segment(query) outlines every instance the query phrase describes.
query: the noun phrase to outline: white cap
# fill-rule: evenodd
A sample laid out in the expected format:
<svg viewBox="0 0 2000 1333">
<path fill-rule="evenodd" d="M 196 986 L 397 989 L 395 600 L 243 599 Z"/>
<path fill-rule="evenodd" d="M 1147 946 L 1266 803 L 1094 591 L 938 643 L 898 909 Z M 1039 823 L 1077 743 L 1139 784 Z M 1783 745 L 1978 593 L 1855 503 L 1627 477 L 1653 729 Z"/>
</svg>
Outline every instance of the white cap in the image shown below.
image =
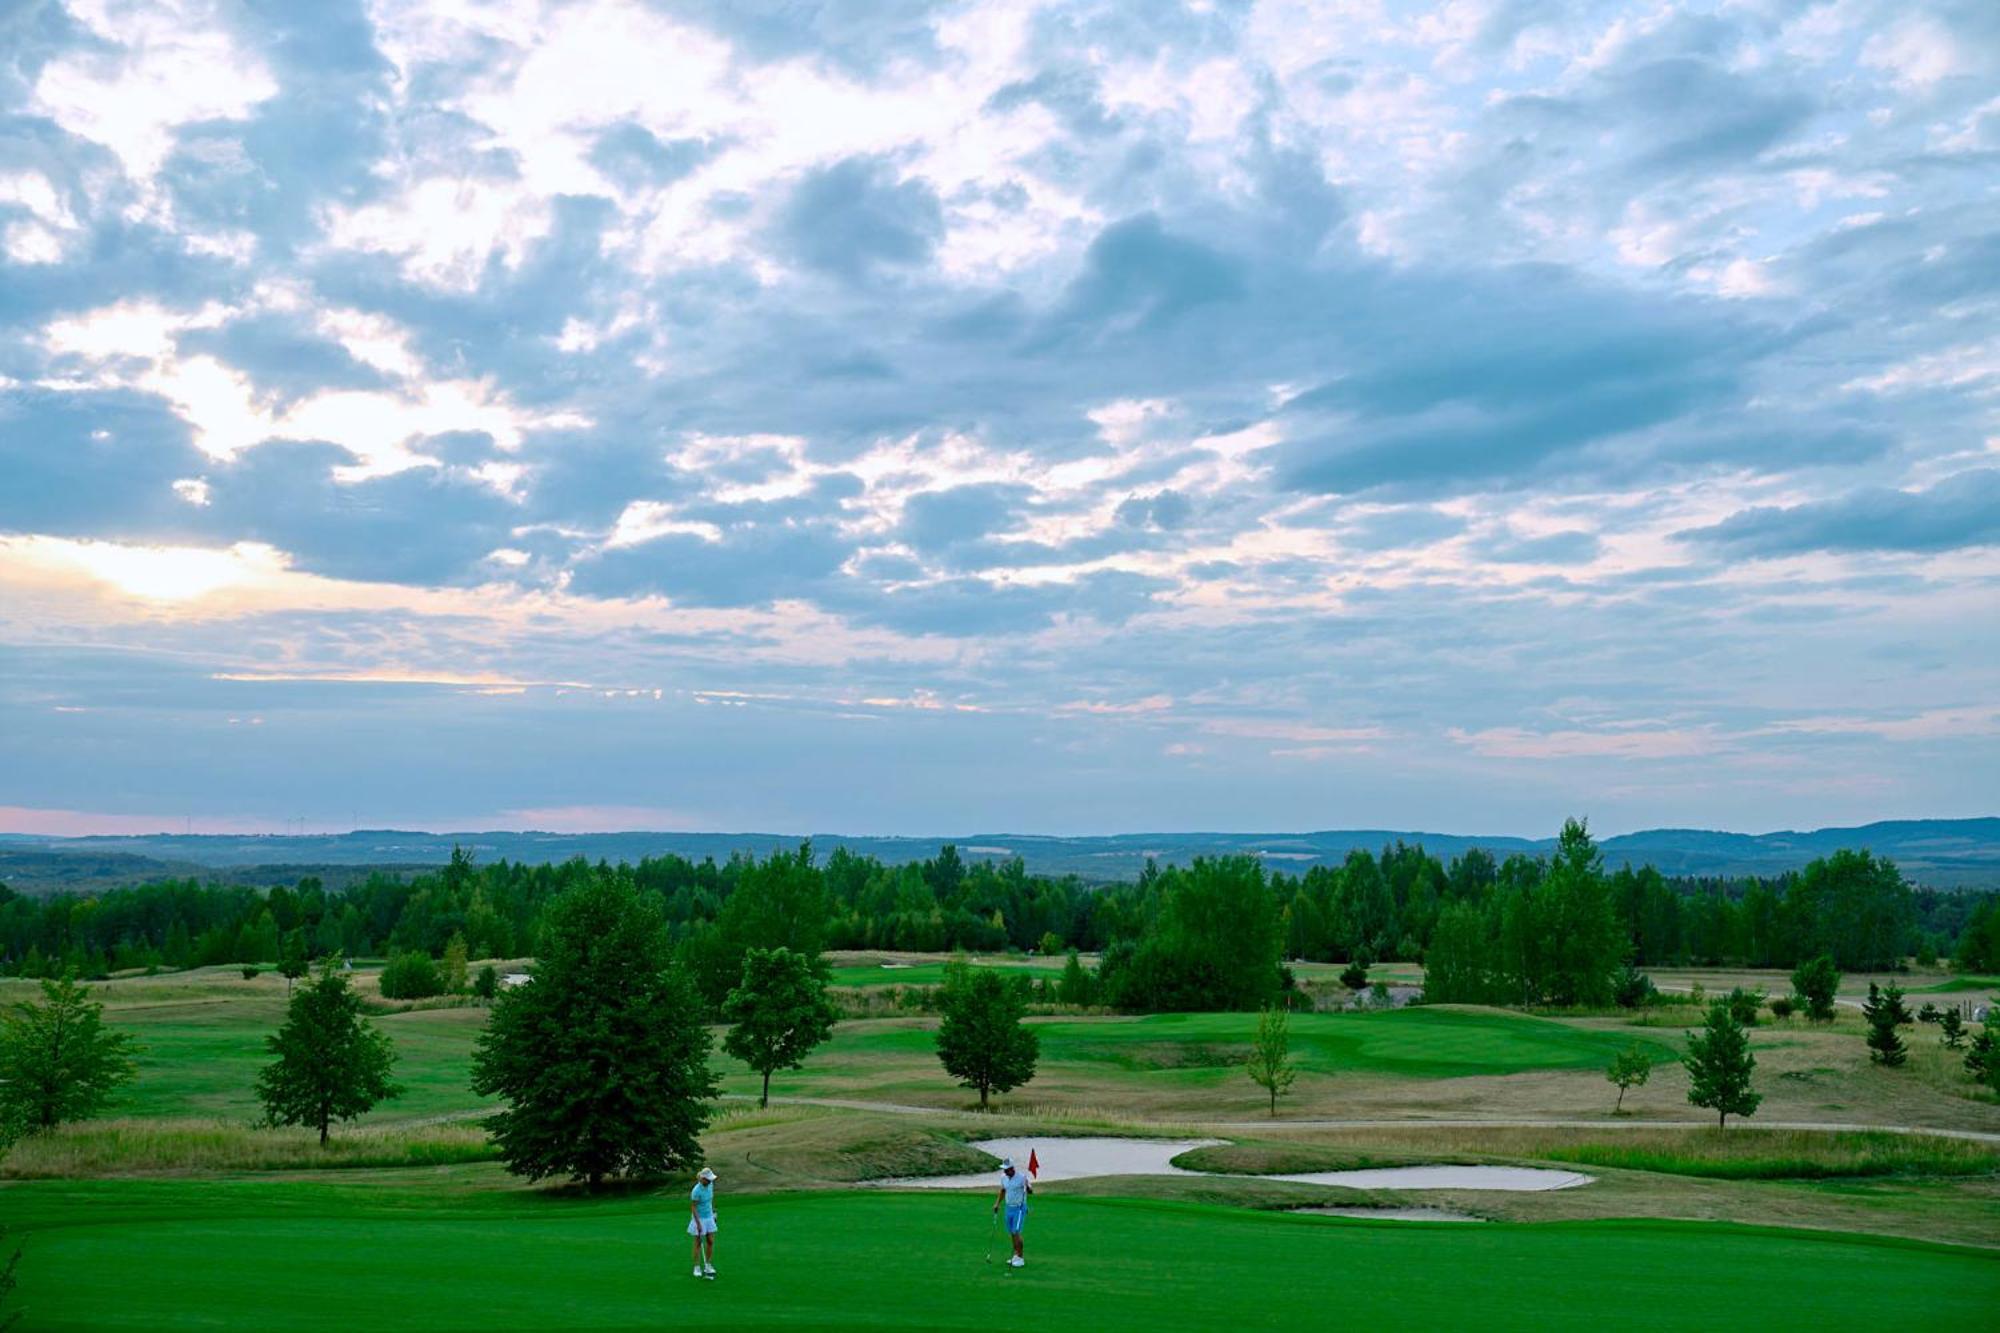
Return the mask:
<svg viewBox="0 0 2000 1333">
<path fill-rule="evenodd" d="M 1000 1169 L 1006 1171 L 1014 1169 L 1014 1164 L 1010 1158 L 1003 1158 Z"/>
<path fill-rule="evenodd" d="M 698 1174 L 699 1179 L 712 1182 L 717 1178 L 712 1169 L 705 1167 Z"/>
</svg>

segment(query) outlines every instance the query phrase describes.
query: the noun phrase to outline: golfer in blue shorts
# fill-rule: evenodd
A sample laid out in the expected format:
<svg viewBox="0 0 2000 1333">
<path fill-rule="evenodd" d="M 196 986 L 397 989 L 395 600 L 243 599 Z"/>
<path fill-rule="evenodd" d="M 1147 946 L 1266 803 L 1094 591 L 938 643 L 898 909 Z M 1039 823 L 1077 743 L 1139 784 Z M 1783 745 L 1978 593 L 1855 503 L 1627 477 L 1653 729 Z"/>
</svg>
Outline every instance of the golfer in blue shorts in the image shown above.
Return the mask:
<svg viewBox="0 0 2000 1333">
<path fill-rule="evenodd" d="M 1034 1189 L 1027 1176 L 1017 1170 L 1010 1158 L 1002 1161 L 1000 1186 L 993 1208 L 997 1214 L 1004 1204 L 1006 1229 L 1011 1239 L 1013 1255 L 1007 1262 L 1010 1267 L 1020 1268 L 1025 1265 L 1023 1250 L 1023 1230 L 1028 1209 L 1028 1198 Z"/>
</svg>

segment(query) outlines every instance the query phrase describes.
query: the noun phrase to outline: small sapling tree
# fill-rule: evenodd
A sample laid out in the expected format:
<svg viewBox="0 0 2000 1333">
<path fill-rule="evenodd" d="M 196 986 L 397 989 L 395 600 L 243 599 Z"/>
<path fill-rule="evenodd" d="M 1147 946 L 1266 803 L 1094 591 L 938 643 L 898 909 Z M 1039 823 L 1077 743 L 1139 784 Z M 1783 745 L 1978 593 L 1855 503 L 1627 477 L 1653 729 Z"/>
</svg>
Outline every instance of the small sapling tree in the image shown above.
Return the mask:
<svg viewBox="0 0 2000 1333">
<path fill-rule="evenodd" d="M 1365 958 L 1356 957 L 1339 973 L 1339 979 L 1342 985 L 1351 991 L 1358 992 L 1368 987 L 1368 963 Z"/>
<path fill-rule="evenodd" d="M 463 994 L 467 990 L 468 972 L 468 947 L 463 934 L 454 932 L 446 944 L 441 971 L 441 980 L 444 992 L 453 995 Z"/>
<path fill-rule="evenodd" d="M 1841 977 L 1831 956 L 1823 954 L 1799 964 L 1792 974 L 1791 979 L 1798 1005 L 1810 1020 L 1820 1022 L 1831 1021 L 1834 1016 L 1834 1004 Z"/>
<path fill-rule="evenodd" d="M 1688 1033 L 1688 1049 L 1683 1061 L 1690 1075 L 1689 1103 L 1717 1111 L 1719 1127 L 1725 1127 L 1728 1115 L 1751 1116 L 1762 1100 L 1761 1095 L 1752 1091 L 1750 1081 L 1755 1065 L 1746 1029 L 1734 1016 L 1726 999 L 1719 999 L 1709 1006 L 1702 1034 Z"/>
<path fill-rule="evenodd" d="M 390 1039 L 361 1015 L 361 1001 L 331 957 L 322 966 L 318 976 L 291 998 L 285 1022 L 265 1043 L 276 1059 L 257 1075 L 256 1091 L 270 1125 L 303 1125 L 317 1130 L 322 1147 L 328 1142 L 330 1123 L 354 1119 L 400 1091 L 389 1081 L 396 1054 Z"/>
<path fill-rule="evenodd" d="M 827 996 L 825 983 L 806 956 L 783 946 L 770 949 L 753 947 L 745 952 L 741 983 L 724 998 L 723 1015 L 734 1024 L 724 1039 L 724 1050 L 763 1076 L 759 1107 L 768 1106 L 770 1077 L 775 1070 L 800 1068 L 807 1055 L 830 1036 L 839 1010 Z"/>
<path fill-rule="evenodd" d="M 1606 1072 L 1606 1078 L 1618 1088 L 1618 1096 L 1614 1106 L 1614 1115 L 1622 1114 L 1622 1098 L 1630 1088 L 1645 1085 L 1649 1080 L 1654 1060 L 1635 1042 L 1615 1055 Z"/>
<path fill-rule="evenodd" d="M 309 972 L 309 948 L 304 928 L 298 928 L 283 935 L 280 947 L 279 971 L 287 979 L 287 997 L 291 996 L 294 984 Z"/>
<path fill-rule="evenodd" d="M 0 1120 L 30 1132 L 96 1116 L 122 1086 L 136 1078 L 130 1035 L 103 1029 L 103 1006 L 70 976 L 40 982 L 42 1002 L 18 1002 L 0 1021 Z"/>
<path fill-rule="evenodd" d="M 1093 996 L 1093 978 L 1083 964 L 1077 950 L 1070 950 L 1058 984 L 1057 993 L 1059 1001 L 1066 1005 L 1082 1007 L 1091 1003 Z"/>
<path fill-rule="evenodd" d="M 1266 1004 L 1260 1011 L 1259 1024 L 1247 1065 L 1247 1073 L 1251 1080 L 1266 1090 L 1269 1096 L 1271 1117 L 1275 1117 L 1278 1097 L 1287 1094 L 1296 1077 L 1296 1070 L 1289 1057 L 1289 1013 L 1282 1007 Z"/>
<path fill-rule="evenodd" d="M 497 970 L 494 965 L 489 963 L 482 966 L 472 984 L 473 995 L 482 1000 L 491 1001 L 497 995 L 499 979 Z"/>
<path fill-rule="evenodd" d="M 1907 1059 L 1906 1046 L 1897 1030 L 1899 1017 L 1908 1018 L 1902 1004 L 1902 992 L 1892 983 L 1885 991 L 1871 981 L 1867 1000 L 1863 1006 L 1863 1014 L 1868 1026 L 1866 1041 L 1871 1053 L 1871 1061 L 1891 1068 L 1903 1065 Z"/>
<path fill-rule="evenodd" d="M 944 1069 L 964 1086 L 979 1090 L 981 1110 L 989 1109 L 989 1093 L 1005 1092 L 1032 1079 L 1039 1053 L 1039 1035 L 1021 1023 L 1026 1008 L 1017 984 L 996 971 L 956 962 L 947 965 L 945 982 L 938 995 L 941 1019 L 936 1041 L 937 1054 Z"/>
<path fill-rule="evenodd" d="M 1796 1007 L 1795 1001 L 1789 996 L 1782 995 L 1771 998 L 1770 1007 L 1773 1017 L 1783 1021 L 1788 1021 L 1795 1011 Z"/>
<path fill-rule="evenodd" d="M 1964 1046 L 1964 1025 L 1958 1009 L 1954 1007 L 1942 1011 L 1939 1022 L 1942 1043 L 1947 1049 L 1958 1050 Z"/>
</svg>

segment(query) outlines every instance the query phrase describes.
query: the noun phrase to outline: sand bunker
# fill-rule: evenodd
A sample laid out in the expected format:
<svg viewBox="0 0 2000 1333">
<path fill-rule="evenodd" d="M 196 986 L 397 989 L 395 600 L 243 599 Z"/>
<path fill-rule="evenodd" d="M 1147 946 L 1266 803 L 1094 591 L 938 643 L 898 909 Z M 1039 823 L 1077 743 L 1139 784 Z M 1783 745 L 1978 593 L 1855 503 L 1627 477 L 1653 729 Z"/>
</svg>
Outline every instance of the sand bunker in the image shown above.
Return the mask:
<svg viewBox="0 0 2000 1333">
<path fill-rule="evenodd" d="M 999 1158 L 1010 1158 L 1024 1168 L 1032 1149 L 1041 1168 L 1037 1183 L 1094 1177 L 1132 1175 L 1223 1175 L 1188 1171 L 1173 1165 L 1171 1159 L 1191 1149 L 1218 1144 L 1219 1140 L 1150 1140 L 1115 1138 L 1014 1138 L 978 1141 L 969 1145 Z M 1594 1178 L 1570 1171 L 1504 1166 L 1460 1166 L 1438 1165 L 1260 1176 L 1233 1176 L 1228 1178 L 1263 1179 L 1361 1189 L 1404 1190 L 1458 1189 L 1462 1190 L 1539 1191 L 1568 1188 L 1588 1183 Z M 997 1173 L 987 1171 L 954 1176 L 907 1178 L 879 1181 L 883 1185 L 946 1189 L 994 1189 Z M 1383 1216 L 1379 1209 L 1361 1215 Z"/>
<path fill-rule="evenodd" d="M 1031 1150 L 1037 1154 L 1040 1170 L 1036 1183 L 1102 1176 L 1143 1175 L 1195 1175 L 1170 1164 L 1173 1158 L 1192 1149 L 1219 1144 L 1221 1140 L 1147 1140 L 1112 1138 L 1041 1138 L 1037 1139 L 999 1139 L 973 1142 L 970 1146 L 1002 1159 L 1012 1158 L 1024 1170 Z M 881 1184 L 933 1188 L 996 1188 L 997 1173 L 991 1170 L 965 1175 L 887 1180 Z"/>
</svg>

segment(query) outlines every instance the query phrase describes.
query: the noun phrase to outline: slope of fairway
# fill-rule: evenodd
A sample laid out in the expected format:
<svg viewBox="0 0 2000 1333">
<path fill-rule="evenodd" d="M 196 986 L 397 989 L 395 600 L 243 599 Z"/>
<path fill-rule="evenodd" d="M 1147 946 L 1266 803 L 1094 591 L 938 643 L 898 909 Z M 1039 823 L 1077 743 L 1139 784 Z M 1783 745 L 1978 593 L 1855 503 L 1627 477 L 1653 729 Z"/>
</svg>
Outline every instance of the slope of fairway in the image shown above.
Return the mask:
<svg viewBox="0 0 2000 1333">
<path fill-rule="evenodd" d="M 228 1327 L 399 1330 L 691 1328 L 779 1324 L 832 1328 L 1319 1327 L 1542 1329 L 1638 1328 L 1986 1329 L 2000 1294 L 2000 1257 L 1990 1252 L 1715 1224 L 1647 1223 L 1445 1226 L 1276 1215 L 1189 1205 L 1050 1197 L 1037 1205 L 1030 1231 L 1031 1267 L 1013 1274 L 982 1261 L 993 1235 L 983 1199 L 897 1195 L 772 1195 L 719 1203 L 718 1282 L 690 1278 L 678 1196 L 601 1203 L 513 1194 L 449 1201 L 268 1184 L 123 1182 L 116 1185 L 15 1187 L 0 1198 L 27 1235 L 20 1296 L 33 1329 L 182 1329 Z"/>
</svg>

